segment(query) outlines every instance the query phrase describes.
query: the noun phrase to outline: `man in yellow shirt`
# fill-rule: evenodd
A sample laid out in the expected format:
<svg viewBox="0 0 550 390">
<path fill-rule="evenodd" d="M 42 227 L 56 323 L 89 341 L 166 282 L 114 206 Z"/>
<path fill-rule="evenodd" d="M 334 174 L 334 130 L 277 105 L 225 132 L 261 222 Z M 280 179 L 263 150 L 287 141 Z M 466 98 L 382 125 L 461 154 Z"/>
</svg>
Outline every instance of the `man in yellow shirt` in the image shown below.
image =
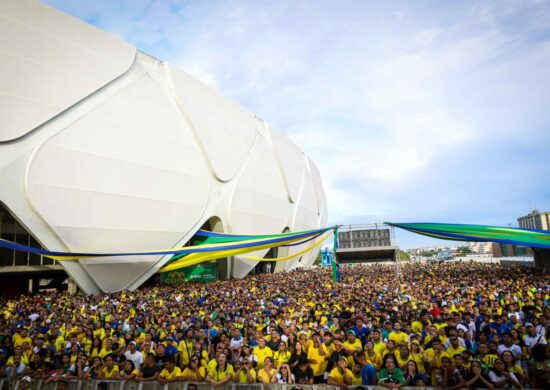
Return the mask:
<svg viewBox="0 0 550 390">
<path fill-rule="evenodd" d="M 329 356 L 328 351 L 325 345 L 321 343 L 319 334 L 314 333 L 312 337 L 313 344 L 308 351 L 308 359 L 314 374 L 314 384 L 322 383 L 323 378 Z"/>
<path fill-rule="evenodd" d="M 351 355 L 355 352 L 360 352 L 363 348 L 361 342 L 356 336 L 355 332 L 353 330 L 349 330 L 345 333 L 347 333 L 347 341 L 343 343 L 343 347 L 347 354 Z"/>
<path fill-rule="evenodd" d="M 397 348 L 403 345 L 407 345 L 408 347 L 408 335 L 404 332 L 401 329 L 401 324 L 397 321 L 394 325 L 393 330 L 389 335 L 389 340 L 393 340 L 396 344 Z"/>
<path fill-rule="evenodd" d="M 24 342 L 28 343 L 31 348 L 32 346 L 32 340 L 28 335 L 28 331 L 27 329 L 23 327 L 19 329 L 19 332 L 14 334 L 13 337 L 13 345 L 14 347 L 21 346 Z"/>
<path fill-rule="evenodd" d="M 158 380 L 160 384 L 165 384 L 169 382 L 173 382 L 181 380 L 182 374 L 180 368 L 175 366 L 173 359 L 167 357 L 164 361 L 164 368 L 161 372 L 159 376 L 159 380 Z"/>
<path fill-rule="evenodd" d="M 255 367 L 259 370 L 263 368 L 265 359 L 267 357 L 272 357 L 273 353 L 271 349 L 266 346 L 265 338 L 261 337 L 257 340 L 258 342 L 258 346 L 254 348 L 253 353 L 257 358 L 257 367 Z"/>
<path fill-rule="evenodd" d="M 381 334 L 380 330 L 376 329 L 372 331 L 373 347 L 374 351 L 380 355 L 381 357 L 385 355 L 387 349 L 385 344 L 382 340 L 381 338 Z"/>
<path fill-rule="evenodd" d="M 329 374 L 328 381 L 328 385 L 336 386 L 346 388 L 352 384 L 353 379 L 353 375 L 351 371 L 347 367 L 347 359 L 344 357 L 340 357 L 338 361 L 337 366 L 331 370 Z"/>
</svg>

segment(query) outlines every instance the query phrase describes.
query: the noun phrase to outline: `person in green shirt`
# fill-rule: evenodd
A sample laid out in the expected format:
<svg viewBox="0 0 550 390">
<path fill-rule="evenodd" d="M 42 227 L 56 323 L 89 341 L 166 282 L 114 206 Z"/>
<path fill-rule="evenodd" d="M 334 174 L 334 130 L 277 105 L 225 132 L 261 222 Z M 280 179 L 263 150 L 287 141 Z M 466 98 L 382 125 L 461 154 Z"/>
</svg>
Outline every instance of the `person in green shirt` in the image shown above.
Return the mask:
<svg viewBox="0 0 550 390">
<path fill-rule="evenodd" d="M 378 385 L 383 387 L 390 388 L 400 388 L 404 386 L 405 380 L 402 372 L 400 368 L 398 368 L 397 362 L 395 356 L 391 355 L 387 355 L 385 359 L 384 367 L 380 370 Z"/>
</svg>

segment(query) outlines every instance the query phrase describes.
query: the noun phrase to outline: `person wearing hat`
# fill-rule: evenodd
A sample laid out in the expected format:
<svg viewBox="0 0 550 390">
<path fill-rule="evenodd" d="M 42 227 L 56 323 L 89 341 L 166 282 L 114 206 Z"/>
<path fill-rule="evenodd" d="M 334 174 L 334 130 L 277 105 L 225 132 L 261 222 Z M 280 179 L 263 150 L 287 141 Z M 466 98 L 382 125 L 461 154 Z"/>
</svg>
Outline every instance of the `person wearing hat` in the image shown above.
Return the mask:
<svg viewBox="0 0 550 390">
<path fill-rule="evenodd" d="M 29 389 L 32 381 L 32 378 L 29 376 L 23 376 L 19 382 L 18 387 L 18 389 Z"/>
<path fill-rule="evenodd" d="M 347 341 L 343 343 L 343 347 L 346 352 L 348 355 L 352 355 L 354 352 L 358 352 L 362 351 L 362 347 L 361 342 L 356 336 L 355 332 L 351 329 L 346 332 Z"/>
<path fill-rule="evenodd" d="M 532 323 L 526 323 L 527 334 L 524 337 L 524 342 L 527 347 L 530 348 L 538 344 L 547 345 L 547 342 L 545 338 L 542 334 L 537 334 L 536 329 Z"/>
<path fill-rule="evenodd" d="M 144 359 L 142 354 L 136 349 L 137 347 L 136 342 L 133 340 L 128 343 L 127 349 L 124 355 L 126 359 L 133 362 L 135 367 L 139 369 L 144 362 Z"/>
</svg>

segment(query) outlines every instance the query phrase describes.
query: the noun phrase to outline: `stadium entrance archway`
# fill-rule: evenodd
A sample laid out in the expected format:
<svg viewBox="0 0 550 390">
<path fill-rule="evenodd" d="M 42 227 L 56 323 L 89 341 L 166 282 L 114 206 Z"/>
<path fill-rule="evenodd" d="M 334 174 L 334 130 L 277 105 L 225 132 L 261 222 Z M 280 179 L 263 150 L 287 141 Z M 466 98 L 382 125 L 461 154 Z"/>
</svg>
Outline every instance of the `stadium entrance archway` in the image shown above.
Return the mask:
<svg viewBox="0 0 550 390">
<path fill-rule="evenodd" d="M 51 259 L 40 255 L 6 248 L 0 248 L 0 295 L 11 296 L 36 292 L 47 289 L 66 290 L 68 276 L 62 267 Z M 23 245 L 44 249 L 40 242 L 18 221 L 4 204 L 0 203 L 0 238 Z"/>
</svg>

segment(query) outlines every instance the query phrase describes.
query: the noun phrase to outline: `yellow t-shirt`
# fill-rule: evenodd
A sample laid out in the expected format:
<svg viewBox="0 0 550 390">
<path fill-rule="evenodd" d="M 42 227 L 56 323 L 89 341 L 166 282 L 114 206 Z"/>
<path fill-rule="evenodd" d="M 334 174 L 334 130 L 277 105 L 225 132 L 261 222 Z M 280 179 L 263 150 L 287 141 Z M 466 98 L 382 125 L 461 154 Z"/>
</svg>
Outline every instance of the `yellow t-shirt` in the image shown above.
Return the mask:
<svg viewBox="0 0 550 390">
<path fill-rule="evenodd" d="M 408 338 L 407 334 L 401 331 L 399 332 L 393 331 L 395 332 L 390 333 L 388 338 L 389 340 L 393 340 L 396 344 L 408 344 Z"/>
<path fill-rule="evenodd" d="M 381 341 L 377 342 L 374 342 L 374 346 L 373 348 L 380 356 L 384 356 L 386 352 L 387 349 L 385 344 Z"/>
<path fill-rule="evenodd" d="M 456 355 L 461 353 L 466 350 L 464 348 L 460 346 L 459 345 L 456 349 L 451 346 L 452 347 L 447 348 L 445 352 L 452 358 Z"/>
<path fill-rule="evenodd" d="M 225 371 L 215 367 L 210 368 L 208 371 L 208 375 L 216 382 L 224 380 L 228 375 L 234 375 L 234 370 L 232 365 L 228 364 L 227 363 Z"/>
<path fill-rule="evenodd" d="M 339 384 L 345 384 L 344 380 L 344 376 L 340 371 L 338 367 L 334 367 L 331 371 L 330 370 L 329 377 L 335 380 Z M 345 374 L 351 377 L 353 377 L 351 370 L 350 370 L 346 368 Z"/>
<path fill-rule="evenodd" d="M 266 346 L 262 349 L 258 348 L 260 347 L 255 347 L 253 351 L 253 354 L 257 356 L 258 360 L 257 364 L 257 368 L 260 369 L 264 367 L 264 362 L 266 357 L 270 357 L 274 356 L 272 350 L 268 347 Z"/>
<path fill-rule="evenodd" d="M 102 358 L 103 358 L 108 355 L 112 353 L 113 352 L 112 348 L 111 350 L 107 350 L 104 348 L 99 352 L 99 356 Z"/>
<path fill-rule="evenodd" d="M 24 343 L 27 342 L 32 348 L 32 339 L 29 337 L 28 336 L 24 338 L 20 336 L 20 335 L 16 333 L 13 337 L 13 346 L 15 347 L 20 346 Z"/>
<path fill-rule="evenodd" d="M 239 373 L 238 383 L 248 383 L 248 380 L 247 373 L 245 373 L 242 369 Z M 254 379 L 252 383 L 256 382 L 257 374 L 255 370 L 253 369 L 249 369 L 250 373 Z"/>
<path fill-rule="evenodd" d="M 344 348 L 347 347 L 352 351 L 352 352 L 356 350 L 361 351 L 363 348 L 360 340 L 357 338 L 354 343 L 350 343 L 349 341 L 344 342 L 343 344 Z"/>
<path fill-rule="evenodd" d="M 194 355 L 193 354 L 194 349 L 194 345 L 192 342 L 185 340 L 181 340 L 178 346 L 178 350 L 180 353 L 181 358 L 183 366 L 184 365 L 189 365 L 190 356 Z"/>
<path fill-rule="evenodd" d="M 362 385 L 362 378 L 360 373 L 358 376 L 353 375 L 352 378 L 352 384 L 353 386 L 357 386 Z"/>
<path fill-rule="evenodd" d="M 183 371 L 183 372 L 182 376 L 187 377 L 191 377 L 191 379 L 187 379 L 187 381 L 195 382 L 202 381 L 205 377 L 205 375 L 206 371 L 204 367 L 201 366 L 197 368 L 199 372 L 197 373 L 189 368 L 190 367 L 186 367 Z"/>
<path fill-rule="evenodd" d="M 110 372 L 107 367 L 103 367 L 102 371 L 104 378 L 108 379 L 114 377 L 116 373 L 117 374 L 119 373 L 119 369 L 117 365 L 113 365 L 112 369 Z"/>
<path fill-rule="evenodd" d="M 165 368 L 161 371 L 160 376 L 160 377 L 164 379 L 169 380 L 173 379 L 173 378 L 182 376 L 181 369 L 178 367 L 174 367 L 174 368 L 171 373 Z"/>
<path fill-rule="evenodd" d="M 311 363 L 311 367 L 313 370 L 315 376 L 322 375 L 325 371 L 327 365 L 326 361 L 329 357 L 327 349 L 322 343 L 321 345 L 322 351 L 325 353 L 322 356 L 318 348 L 312 347 L 308 351 L 308 359 L 317 361 L 315 363 Z"/>
<path fill-rule="evenodd" d="M 264 369 L 259 370 L 257 377 L 258 382 L 262 382 L 271 383 L 271 378 L 277 374 L 277 370 L 274 368 L 272 368 L 270 373 L 266 372 L 266 370 Z M 269 373 L 270 374 L 272 375 L 270 377 Z"/>
<path fill-rule="evenodd" d="M 435 352 L 431 347 L 424 352 L 424 357 L 426 357 L 431 366 L 432 359 L 433 360 L 436 356 L 436 366 L 430 368 L 432 369 L 437 368 L 441 368 L 441 358 L 445 356 L 450 358 L 451 357 L 444 352 L 441 352 L 437 358 Z"/>
<path fill-rule="evenodd" d="M 273 356 L 273 357 L 275 361 L 276 368 L 279 368 L 282 364 L 290 362 L 289 361 L 291 356 L 291 352 L 289 351 L 282 352 L 276 351 Z"/>
<path fill-rule="evenodd" d="M 380 354 L 373 350 L 371 355 L 368 351 L 365 351 L 365 355 L 367 360 L 375 367 L 377 371 L 381 369 L 382 365 L 382 359 L 380 355 Z"/>
</svg>

